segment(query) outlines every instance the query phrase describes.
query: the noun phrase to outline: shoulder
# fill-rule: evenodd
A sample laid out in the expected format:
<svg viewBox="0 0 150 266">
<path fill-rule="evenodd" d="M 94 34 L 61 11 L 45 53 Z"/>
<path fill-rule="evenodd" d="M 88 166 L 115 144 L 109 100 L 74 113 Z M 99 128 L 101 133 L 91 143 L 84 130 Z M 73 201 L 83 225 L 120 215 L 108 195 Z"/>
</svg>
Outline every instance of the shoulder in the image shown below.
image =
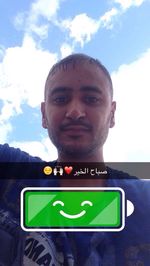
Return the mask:
<svg viewBox="0 0 150 266">
<path fill-rule="evenodd" d="M 108 170 L 109 176 L 110 178 L 108 182 L 108 186 L 121 187 L 124 191 L 126 195 L 127 199 L 139 203 L 142 207 L 142 205 L 146 205 L 149 206 L 149 211 L 150 209 L 150 180 L 141 179 L 135 176 L 133 176 L 125 172 L 120 171 L 109 168 Z"/>
<path fill-rule="evenodd" d="M 113 185 L 114 186 L 121 186 L 125 188 L 130 188 L 130 187 L 135 189 L 138 188 L 146 187 L 148 188 L 150 187 L 150 183 L 148 179 L 147 180 L 139 177 L 134 176 L 129 173 L 126 173 L 126 172 L 114 169 L 108 167 L 107 170 L 108 168 L 109 183 Z"/>
<path fill-rule="evenodd" d="M 7 144 L 0 144 L 0 162 L 42 162 L 42 160 L 38 157 L 34 157 L 25 152 L 20 150 L 19 148 L 15 148 L 11 147 Z"/>
</svg>

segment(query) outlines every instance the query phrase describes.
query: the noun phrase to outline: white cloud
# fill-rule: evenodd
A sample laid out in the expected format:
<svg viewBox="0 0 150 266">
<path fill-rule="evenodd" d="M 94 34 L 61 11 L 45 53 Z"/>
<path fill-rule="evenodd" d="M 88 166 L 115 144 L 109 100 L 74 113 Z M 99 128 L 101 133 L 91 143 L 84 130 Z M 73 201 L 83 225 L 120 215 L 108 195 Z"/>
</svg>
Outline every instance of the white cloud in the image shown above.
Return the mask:
<svg viewBox="0 0 150 266">
<path fill-rule="evenodd" d="M 45 138 L 40 141 L 33 141 L 17 142 L 15 141 L 10 143 L 10 147 L 11 146 L 18 148 L 19 148 L 24 151 L 28 153 L 33 156 L 37 156 L 46 161 L 52 161 L 56 159 L 57 159 L 57 151 L 56 149 L 50 141 L 49 138 Z"/>
<path fill-rule="evenodd" d="M 103 27 L 109 29 L 111 29 L 113 26 L 113 18 L 117 16 L 119 13 L 119 12 L 116 8 L 112 8 L 112 9 L 106 12 L 100 19 L 101 22 Z"/>
<path fill-rule="evenodd" d="M 73 53 L 74 48 L 72 48 L 74 47 L 66 43 L 63 43 L 60 48 L 61 56 L 61 58 L 63 58 Z"/>
<path fill-rule="evenodd" d="M 85 13 L 80 14 L 76 15 L 73 19 L 66 19 L 62 21 L 62 22 L 58 24 L 61 29 L 64 30 L 64 29 L 69 31 L 69 37 L 73 39 L 75 43 L 80 43 L 81 47 L 83 47 L 87 42 L 91 41 L 92 36 L 97 33 L 100 28 L 112 29 L 113 25 L 114 18 L 118 16 L 119 15 L 119 11 L 115 8 L 112 8 L 112 9 L 108 11 L 101 16 L 97 19 L 94 19 L 90 17 Z"/>
<path fill-rule="evenodd" d="M 12 129 L 12 127 L 10 123 L 8 122 L 6 122 L 0 121 L 0 143 L 2 144 L 6 142 L 8 137 L 9 133 L 11 133 Z"/>
<path fill-rule="evenodd" d="M 59 8 L 59 6 L 60 0 L 36 0 L 36 1 L 32 3 L 31 7 L 31 11 L 30 11 L 32 19 L 33 20 L 39 16 L 42 16 L 48 19 L 49 20 L 54 16 L 55 16 L 57 11 Z"/>
<path fill-rule="evenodd" d="M 129 7 L 135 6 L 140 7 L 138 6 L 142 5 L 145 0 L 114 0 L 114 2 L 120 4 L 121 8 L 125 10 L 126 9 L 131 8 Z"/>
<path fill-rule="evenodd" d="M 29 106 L 34 107 L 38 106 L 43 99 L 44 91 L 44 85 L 46 77 L 51 67 L 57 60 L 57 55 L 41 49 L 36 47 L 36 45 L 32 38 L 28 36 L 25 36 L 22 47 L 15 47 L 6 49 L 5 54 L 3 60 L 0 65 L 0 98 L 3 102 L 3 107 L 1 115 L 1 120 L 7 120 L 13 115 L 21 113 L 21 105 L 26 102 Z"/>
<path fill-rule="evenodd" d="M 80 43 L 83 48 L 84 43 L 88 42 L 91 40 L 91 36 L 95 33 L 96 33 L 99 27 L 99 21 L 97 21 L 89 17 L 87 14 L 83 13 L 83 14 L 76 15 L 72 20 L 70 19 L 69 19 L 62 21 L 61 26 L 61 27 L 69 30 L 69 33 L 70 37 L 74 39 L 75 41 Z"/>
<path fill-rule="evenodd" d="M 41 38 L 46 38 L 48 35 L 49 25 L 50 27 L 50 22 L 54 23 L 60 4 L 63 0 L 36 0 L 31 4 L 30 9 L 28 12 L 24 12 L 18 13 L 14 19 L 14 24 L 17 29 L 24 29 L 26 33 L 30 34 L 34 33 L 37 35 Z M 41 22 L 41 18 L 46 20 L 43 22 Z"/>
<path fill-rule="evenodd" d="M 105 148 L 106 160 L 111 161 L 149 161 L 150 155 L 150 144 L 149 140 L 150 132 L 150 125 L 149 121 L 150 107 L 149 101 L 150 97 L 150 81 L 149 77 L 150 61 L 150 48 L 146 53 L 142 54 L 140 58 L 128 65 L 121 65 L 117 71 L 112 73 L 112 77 L 113 81 L 115 94 L 114 98 L 115 98 L 117 102 L 116 123 L 115 128 L 111 130 L 109 140 Z"/>
<path fill-rule="evenodd" d="M 0 121 L 5 121 L 9 120 L 9 118 L 14 116 L 16 114 L 14 113 L 20 114 L 21 112 L 20 106 L 19 105 L 19 109 L 17 105 L 14 105 L 14 103 L 10 103 L 6 101 L 4 101 L 3 104 L 4 104 L 1 110 L 0 119 Z M 16 104 L 16 101 L 15 102 Z"/>
</svg>

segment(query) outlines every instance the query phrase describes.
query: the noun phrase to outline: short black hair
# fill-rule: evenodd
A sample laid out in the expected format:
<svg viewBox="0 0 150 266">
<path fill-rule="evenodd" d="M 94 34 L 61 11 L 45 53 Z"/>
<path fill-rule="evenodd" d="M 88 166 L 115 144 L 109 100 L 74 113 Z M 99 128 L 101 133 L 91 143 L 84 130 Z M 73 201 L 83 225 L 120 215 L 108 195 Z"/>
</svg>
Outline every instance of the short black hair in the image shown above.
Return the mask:
<svg viewBox="0 0 150 266">
<path fill-rule="evenodd" d="M 50 76 L 52 76 L 57 72 L 55 71 L 63 69 L 64 71 L 67 70 L 69 65 L 71 64 L 74 69 L 76 65 L 76 64 L 82 62 L 80 63 L 87 61 L 88 63 L 97 65 L 104 73 L 109 81 L 110 84 L 111 94 L 113 97 L 113 86 L 111 77 L 108 70 L 106 68 L 99 60 L 92 57 L 88 55 L 80 53 L 74 53 L 62 59 L 52 66 L 48 75 L 46 82 L 46 84 Z"/>
</svg>

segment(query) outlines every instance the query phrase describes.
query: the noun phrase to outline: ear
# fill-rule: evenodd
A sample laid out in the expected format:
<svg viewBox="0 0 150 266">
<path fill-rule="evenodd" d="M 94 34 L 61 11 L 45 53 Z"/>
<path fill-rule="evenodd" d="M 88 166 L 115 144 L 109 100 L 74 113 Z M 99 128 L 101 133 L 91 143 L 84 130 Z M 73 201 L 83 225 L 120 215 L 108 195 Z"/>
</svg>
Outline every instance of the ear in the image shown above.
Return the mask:
<svg viewBox="0 0 150 266">
<path fill-rule="evenodd" d="M 45 128 L 46 130 L 47 126 L 47 121 L 45 113 L 45 102 L 42 102 L 41 104 L 41 108 L 42 120 L 42 124 L 43 128 Z"/>
<path fill-rule="evenodd" d="M 114 127 L 115 123 L 115 116 L 116 106 L 116 102 L 112 102 L 111 112 L 110 117 L 110 128 Z"/>
</svg>

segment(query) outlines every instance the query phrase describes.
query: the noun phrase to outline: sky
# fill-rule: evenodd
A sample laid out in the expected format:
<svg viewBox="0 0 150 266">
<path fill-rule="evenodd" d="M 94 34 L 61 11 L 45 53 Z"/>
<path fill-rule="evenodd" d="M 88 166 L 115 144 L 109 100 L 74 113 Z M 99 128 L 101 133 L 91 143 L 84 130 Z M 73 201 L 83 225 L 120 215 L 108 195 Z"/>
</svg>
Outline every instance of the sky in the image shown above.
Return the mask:
<svg viewBox="0 0 150 266">
<path fill-rule="evenodd" d="M 53 160 L 57 158 L 57 154 L 56 150 L 49 140 L 46 130 L 42 128 L 41 121 L 40 104 L 43 99 L 44 83 L 50 69 L 55 62 L 72 53 L 85 53 L 100 60 L 107 68 L 111 75 L 114 87 L 114 99 L 117 103 L 116 118 L 116 124 L 114 128 L 110 130 L 109 137 L 104 148 L 104 155 L 105 161 L 112 162 L 148 162 L 150 157 L 150 67 L 150 28 L 149 24 L 150 10 L 150 0 L 95 0 L 91 1 L 77 0 L 33 0 L 20 1 L 0 0 L 0 143 L 7 143 L 11 146 L 18 147 L 34 156 L 38 156 L 47 161 Z"/>
</svg>

